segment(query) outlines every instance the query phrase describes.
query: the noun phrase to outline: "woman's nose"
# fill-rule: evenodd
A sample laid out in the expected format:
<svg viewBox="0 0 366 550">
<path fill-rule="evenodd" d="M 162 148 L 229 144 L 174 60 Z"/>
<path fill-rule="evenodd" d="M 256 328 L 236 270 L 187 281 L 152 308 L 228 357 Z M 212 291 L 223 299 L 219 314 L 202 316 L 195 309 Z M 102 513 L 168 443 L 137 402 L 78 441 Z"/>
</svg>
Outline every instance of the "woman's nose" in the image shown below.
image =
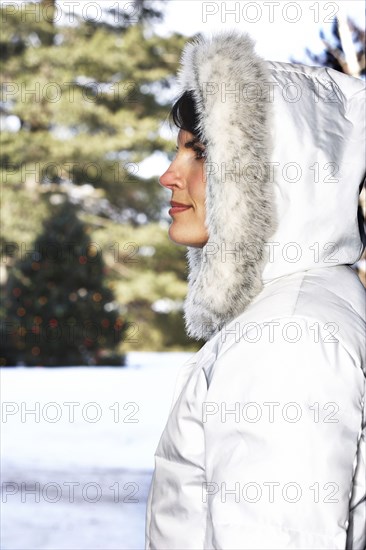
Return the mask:
<svg viewBox="0 0 366 550">
<path fill-rule="evenodd" d="M 171 167 L 173 166 L 171 164 L 168 169 L 160 176 L 159 181 L 160 185 L 164 187 L 171 187 L 171 186 L 179 184 L 179 177 L 175 170 Z"/>
</svg>

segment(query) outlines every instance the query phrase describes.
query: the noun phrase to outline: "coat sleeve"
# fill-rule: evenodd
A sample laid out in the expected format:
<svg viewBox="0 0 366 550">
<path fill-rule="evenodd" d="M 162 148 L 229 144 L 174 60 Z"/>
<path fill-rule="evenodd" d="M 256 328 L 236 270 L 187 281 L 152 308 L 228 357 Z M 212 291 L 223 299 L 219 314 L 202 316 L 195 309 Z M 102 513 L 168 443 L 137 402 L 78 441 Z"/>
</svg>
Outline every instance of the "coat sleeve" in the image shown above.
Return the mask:
<svg viewBox="0 0 366 550">
<path fill-rule="evenodd" d="M 345 549 L 349 524 L 349 509 L 364 420 L 362 413 L 365 396 L 365 379 L 359 362 L 329 330 L 323 330 L 318 322 L 292 317 L 254 325 L 248 332 L 243 331 L 231 347 L 218 358 L 209 377 L 209 387 L 202 410 L 206 450 L 206 482 L 202 490 L 202 500 L 207 503 L 211 547 L 215 549 L 308 549 Z"/>
<path fill-rule="evenodd" d="M 350 505 L 350 511 L 349 526 L 347 534 L 347 542 L 346 546 L 347 550 L 366 550 L 366 401 L 365 399 L 363 413 L 363 427 L 358 446 L 358 451 L 356 459 L 354 480 L 353 481 L 353 487 Z"/>
</svg>

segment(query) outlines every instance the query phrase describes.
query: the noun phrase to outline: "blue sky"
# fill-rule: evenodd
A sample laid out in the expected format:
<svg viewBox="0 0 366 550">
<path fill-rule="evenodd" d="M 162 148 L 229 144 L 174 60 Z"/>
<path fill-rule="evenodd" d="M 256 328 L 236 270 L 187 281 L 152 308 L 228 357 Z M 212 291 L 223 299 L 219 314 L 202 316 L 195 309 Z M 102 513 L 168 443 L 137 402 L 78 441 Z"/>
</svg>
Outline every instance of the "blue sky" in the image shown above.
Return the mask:
<svg viewBox="0 0 366 550">
<path fill-rule="evenodd" d="M 327 32 L 330 28 L 332 19 L 337 13 L 344 12 L 353 17 L 358 24 L 364 28 L 365 22 L 365 4 L 363 0 L 322 1 L 304 0 L 291 1 L 285 0 L 230 1 L 176 0 L 168 0 L 164 24 L 156 27 L 157 32 L 162 34 L 177 31 L 190 36 L 198 32 L 209 34 L 215 31 L 234 28 L 250 33 L 255 39 L 257 43 L 257 51 L 269 59 L 288 62 L 290 53 L 298 57 L 302 57 L 305 46 L 309 46 L 314 50 L 321 51 L 322 45 L 319 36 L 319 31 L 321 27 Z"/>
</svg>

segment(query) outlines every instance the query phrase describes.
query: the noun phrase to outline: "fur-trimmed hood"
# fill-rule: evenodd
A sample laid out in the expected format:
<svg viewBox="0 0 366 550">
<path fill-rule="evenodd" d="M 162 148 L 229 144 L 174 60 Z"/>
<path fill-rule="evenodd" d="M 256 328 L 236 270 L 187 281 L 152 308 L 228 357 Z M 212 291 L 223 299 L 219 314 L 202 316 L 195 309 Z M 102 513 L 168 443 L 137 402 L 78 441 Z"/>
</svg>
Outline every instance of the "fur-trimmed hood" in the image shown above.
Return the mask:
<svg viewBox="0 0 366 550">
<path fill-rule="evenodd" d="M 188 247 L 188 293 L 183 307 L 187 333 L 195 339 L 209 339 L 225 325 L 245 310 L 267 283 L 295 272 L 343 264 L 353 264 L 360 258 L 363 249 L 358 216 L 358 198 L 365 171 L 365 127 L 364 82 L 331 69 L 263 60 L 256 54 L 254 41 L 246 34 L 230 31 L 217 34 L 210 38 L 198 38 L 187 44 L 183 52 L 178 76 L 180 92 L 192 90 L 198 108 L 200 137 L 206 146 L 206 221 L 209 237 L 208 243 L 202 248 Z"/>
</svg>

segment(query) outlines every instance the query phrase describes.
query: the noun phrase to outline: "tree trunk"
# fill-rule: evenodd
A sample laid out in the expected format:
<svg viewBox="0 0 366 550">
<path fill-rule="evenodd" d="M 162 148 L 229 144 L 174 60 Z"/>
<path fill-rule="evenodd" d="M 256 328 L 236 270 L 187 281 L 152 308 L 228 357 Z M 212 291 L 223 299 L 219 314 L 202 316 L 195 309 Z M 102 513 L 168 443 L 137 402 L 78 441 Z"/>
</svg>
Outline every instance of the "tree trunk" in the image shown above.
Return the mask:
<svg viewBox="0 0 366 550">
<path fill-rule="evenodd" d="M 45 18 L 50 24 L 50 25 L 54 26 L 54 15 L 56 7 L 56 0 L 42 0 L 41 3 L 41 8 Z"/>
<path fill-rule="evenodd" d="M 42 0 L 40 6 L 42 19 L 46 22 L 47 32 L 44 37 L 43 35 L 43 40 L 42 40 L 45 44 L 50 46 L 53 45 L 54 36 L 55 32 L 55 22 L 56 0 Z"/>
</svg>

